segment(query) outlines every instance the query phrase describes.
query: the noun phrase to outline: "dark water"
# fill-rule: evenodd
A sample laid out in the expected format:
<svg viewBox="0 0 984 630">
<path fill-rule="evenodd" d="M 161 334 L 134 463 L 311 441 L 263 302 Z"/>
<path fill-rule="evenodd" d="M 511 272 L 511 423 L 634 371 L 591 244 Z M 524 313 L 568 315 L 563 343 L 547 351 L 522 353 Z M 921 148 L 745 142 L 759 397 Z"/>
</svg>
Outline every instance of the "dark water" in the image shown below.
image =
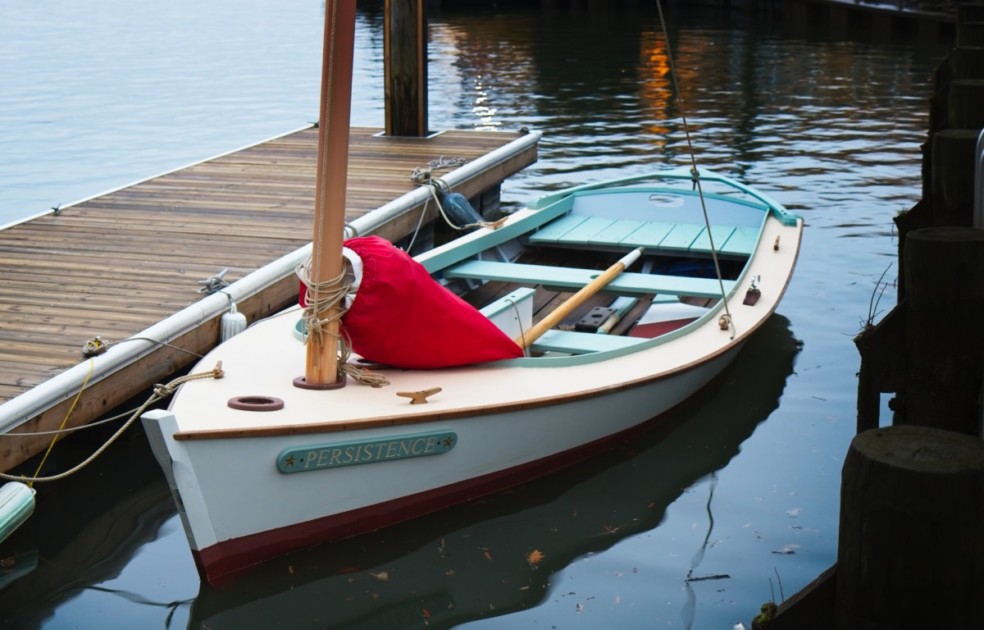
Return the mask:
<svg viewBox="0 0 984 630">
<path fill-rule="evenodd" d="M 801 260 L 779 312 L 719 381 L 641 441 L 578 468 L 495 497 L 350 541 L 288 556 L 220 593 L 200 584 L 161 475 L 137 430 L 78 477 L 41 489 L 36 515 L 1 547 L 0 623 L 23 628 L 139 628 L 504 627 L 729 628 L 749 621 L 763 601 L 789 597 L 835 561 L 840 467 L 854 428 L 857 355 L 851 339 L 866 321 L 891 309 L 895 272 L 896 241 L 890 219 L 920 198 L 920 145 L 926 136 L 931 75 L 944 51 L 903 32 L 877 42 L 863 32 L 837 38 L 774 16 L 671 7 L 666 13 L 679 93 L 672 82 L 667 45 L 654 10 L 572 3 L 576 7 L 435 13 L 430 19 L 430 127 L 543 131 L 539 162 L 503 184 L 503 202 L 512 208 L 539 191 L 689 162 L 682 115 L 686 115 L 698 163 L 754 185 L 806 218 Z M 58 2 L 41 5 L 16 1 L 0 7 L 0 222 L 15 220 L 305 125 L 316 116 L 322 6 L 310 1 Z M 354 123 L 382 127 L 382 16 L 377 3 L 360 3 Z M 71 439 L 55 450 L 60 462 L 78 461 L 106 436 Z"/>
</svg>

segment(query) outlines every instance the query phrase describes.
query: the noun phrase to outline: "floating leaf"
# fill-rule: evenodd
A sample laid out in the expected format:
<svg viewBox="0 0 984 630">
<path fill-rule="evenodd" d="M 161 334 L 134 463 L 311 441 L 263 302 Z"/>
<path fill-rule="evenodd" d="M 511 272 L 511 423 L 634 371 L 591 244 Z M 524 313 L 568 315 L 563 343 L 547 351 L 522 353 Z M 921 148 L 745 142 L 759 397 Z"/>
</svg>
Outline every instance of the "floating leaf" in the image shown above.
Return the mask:
<svg viewBox="0 0 984 630">
<path fill-rule="evenodd" d="M 534 549 L 526 555 L 526 560 L 530 565 L 535 567 L 541 563 L 545 556 L 546 555 L 537 549 Z"/>
<path fill-rule="evenodd" d="M 775 550 L 771 553 L 782 555 L 791 555 L 795 554 L 797 549 L 798 549 L 802 546 L 793 544 L 787 544 L 782 546 L 779 550 Z"/>
</svg>

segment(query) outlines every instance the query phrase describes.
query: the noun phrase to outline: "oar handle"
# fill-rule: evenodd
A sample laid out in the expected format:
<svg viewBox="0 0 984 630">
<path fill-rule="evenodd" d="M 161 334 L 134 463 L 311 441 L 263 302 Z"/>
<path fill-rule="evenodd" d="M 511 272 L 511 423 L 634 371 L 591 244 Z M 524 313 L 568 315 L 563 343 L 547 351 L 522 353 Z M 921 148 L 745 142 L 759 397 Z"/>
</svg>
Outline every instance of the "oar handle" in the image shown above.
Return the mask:
<svg viewBox="0 0 984 630">
<path fill-rule="evenodd" d="M 542 320 L 514 341 L 523 348 L 527 348 L 546 332 L 559 323 L 575 309 L 602 289 L 640 257 L 643 251 L 642 246 L 630 252 L 581 289 Z"/>
</svg>

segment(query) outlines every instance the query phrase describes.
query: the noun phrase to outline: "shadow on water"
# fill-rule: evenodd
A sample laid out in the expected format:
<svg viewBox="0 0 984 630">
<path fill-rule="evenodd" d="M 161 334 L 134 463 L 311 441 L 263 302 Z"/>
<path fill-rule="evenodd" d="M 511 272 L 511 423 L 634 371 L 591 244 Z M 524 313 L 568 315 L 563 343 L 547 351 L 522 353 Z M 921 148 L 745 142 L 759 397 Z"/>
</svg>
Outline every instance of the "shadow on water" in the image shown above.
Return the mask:
<svg viewBox="0 0 984 630">
<path fill-rule="evenodd" d="M 60 605 L 86 590 L 121 573 L 141 546 L 155 539 L 162 523 L 175 514 L 173 499 L 140 429 L 130 429 L 99 458 L 78 473 L 59 481 L 37 485 L 36 509 L 26 524 L 5 541 L 0 549 L 0 627 L 23 628 L 41 627 Z M 45 470 L 65 470 L 82 460 L 102 445 L 109 435 L 108 429 L 83 432 L 60 442 L 46 463 Z M 32 476 L 38 464 L 36 458 L 23 465 L 18 473 Z"/>
<path fill-rule="evenodd" d="M 694 399 L 674 411 L 661 424 L 632 443 L 573 468 L 515 489 L 374 533 L 300 552 L 269 562 L 222 591 L 203 584 L 191 608 L 190 628 L 309 627 L 443 627 L 538 606 L 548 595 L 552 576 L 583 555 L 608 549 L 625 538 L 658 527 L 668 506 L 688 487 L 725 466 L 739 452 L 741 443 L 776 409 L 799 348 L 786 319 L 776 315 L 751 338 L 733 366 Z M 136 430 L 80 474 L 39 489 L 38 507 L 29 528 L 22 528 L 5 542 L 0 577 L 0 626 L 39 627 L 64 603 L 86 590 L 106 590 L 100 584 L 119 575 L 144 545 L 152 544 L 174 512 L 171 496 L 140 431 Z M 65 441 L 60 456 L 80 458 L 105 436 L 93 435 Z M 188 602 L 153 602 L 120 592 L 129 602 L 157 606 L 166 628 L 173 613 Z"/>
<path fill-rule="evenodd" d="M 658 527 L 668 506 L 688 487 L 725 466 L 739 452 L 741 443 L 777 408 L 787 377 L 791 374 L 798 347 L 784 318 L 775 316 L 751 338 L 734 365 L 698 397 L 677 410 L 658 427 L 631 444 L 571 469 L 481 501 L 455 507 L 396 527 L 287 556 L 264 565 L 234 585 L 218 591 L 203 583 L 192 607 L 190 627 L 212 629 L 254 627 L 444 627 L 533 607 L 548 597 L 552 576 L 583 555 L 607 549 L 625 538 Z"/>
</svg>

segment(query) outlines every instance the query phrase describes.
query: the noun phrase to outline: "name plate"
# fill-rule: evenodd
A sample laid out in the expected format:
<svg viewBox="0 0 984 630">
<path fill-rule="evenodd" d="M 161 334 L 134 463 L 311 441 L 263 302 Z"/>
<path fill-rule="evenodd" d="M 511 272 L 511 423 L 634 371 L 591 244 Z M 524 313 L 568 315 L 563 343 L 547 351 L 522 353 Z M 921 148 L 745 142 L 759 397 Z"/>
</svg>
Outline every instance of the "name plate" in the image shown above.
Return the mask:
<svg viewBox="0 0 984 630">
<path fill-rule="evenodd" d="M 278 470 L 282 473 L 304 472 L 323 469 L 442 454 L 451 450 L 458 440 L 454 432 L 446 431 L 442 432 L 422 433 L 381 439 L 319 444 L 285 449 L 278 456 L 276 462 Z"/>
</svg>

